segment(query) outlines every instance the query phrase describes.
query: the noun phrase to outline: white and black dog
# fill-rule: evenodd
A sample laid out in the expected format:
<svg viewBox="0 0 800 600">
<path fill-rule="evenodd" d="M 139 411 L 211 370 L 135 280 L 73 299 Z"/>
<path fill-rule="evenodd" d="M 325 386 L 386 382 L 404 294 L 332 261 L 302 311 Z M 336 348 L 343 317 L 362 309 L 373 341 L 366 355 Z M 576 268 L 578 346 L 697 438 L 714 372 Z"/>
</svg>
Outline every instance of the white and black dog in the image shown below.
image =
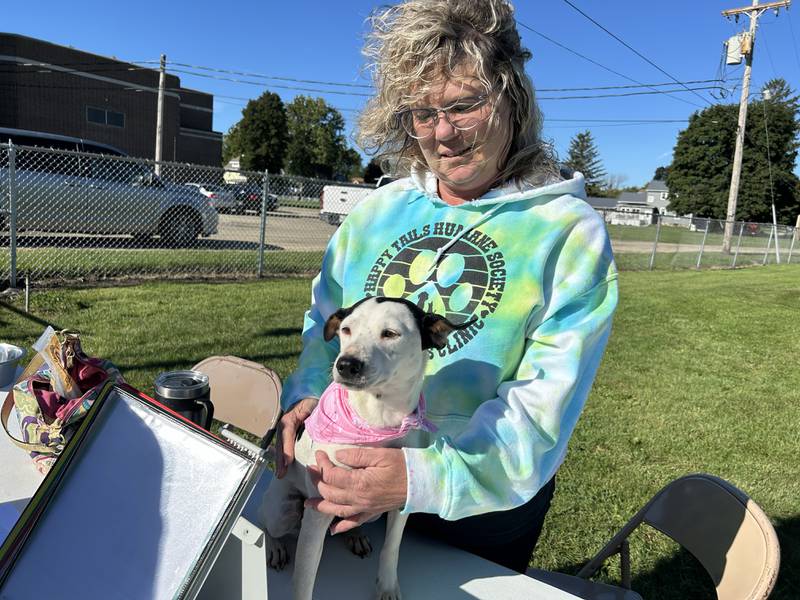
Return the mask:
<svg viewBox="0 0 800 600">
<path fill-rule="evenodd" d="M 408 432 L 415 429 L 430 427 L 424 417 L 421 392 L 429 348 L 444 348 L 449 333 L 473 324 L 454 325 L 442 316 L 426 312 L 407 300 L 372 296 L 360 301 L 351 307 L 339 310 L 326 321 L 323 338 L 328 341 L 338 334 L 340 338 L 340 352 L 333 365 L 333 382 L 323 395 L 296 443 L 294 460 L 284 478 L 272 480 L 262 502 L 259 517 L 267 532 L 269 567 L 281 569 L 288 560 L 285 544 L 279 539 L 297 531 L 298 520 L 300 525 L 293 578 L 294 600 L 311 600 L 325 536 L 334 517 L 311 509 L 303 511 L 303 499 L 320 497 L 306 466 L 316 465 L 315 452 L 323 449 L 337 466 L 343 466 L 335 460 L 335 450 L 354 446 L 353 442 L 378 447 L 401 447 L 411 445 Z M 397 571 L 400 542 L 407 517 L 395 510 L 388 513 L 386 537 L 380 556 L 377 583 L 377 599 L 392 600 L 400 598 Z M 359 534 L 349 535 L 349 544 L 354 553 L 365 555 L 371 550 L 368 541 Z M 332 401 L 332 390 L 339 390 Z"/>
</svg>

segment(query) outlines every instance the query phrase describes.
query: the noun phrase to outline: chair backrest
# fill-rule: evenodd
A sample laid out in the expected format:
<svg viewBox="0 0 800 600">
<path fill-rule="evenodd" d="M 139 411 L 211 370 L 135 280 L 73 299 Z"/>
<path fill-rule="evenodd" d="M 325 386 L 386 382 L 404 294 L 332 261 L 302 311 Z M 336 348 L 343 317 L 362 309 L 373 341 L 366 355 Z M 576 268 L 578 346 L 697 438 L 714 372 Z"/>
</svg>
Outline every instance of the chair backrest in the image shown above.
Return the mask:
<svg viewBox="0 0 800 600">
<path fill-rule="evenodd" d="M 213 356 L 202 361 L 192 368 L 209 376 L 210 395 L 214 408 L 214 418 L 237 427 L 257 436 L 262 437 L 275 428 L 280 415 L 280 405 L 279 401 L 282 387 L 280 379 L 274 371 L 260 364 L 233 356 Z"/>
<path fill-rule="evenodd" d="M 722 479 L 707 474 L 695 474 L 676 479 L 663 488 L 640 512 L 643 521 L 667 535 L 694 555 L 712 577 L 719 600 L 767 599 L 776 581 L 780 559 L 780 550 L 776 534 L 768 518 L 759 506 L 742 491 Z"/>
</svg>

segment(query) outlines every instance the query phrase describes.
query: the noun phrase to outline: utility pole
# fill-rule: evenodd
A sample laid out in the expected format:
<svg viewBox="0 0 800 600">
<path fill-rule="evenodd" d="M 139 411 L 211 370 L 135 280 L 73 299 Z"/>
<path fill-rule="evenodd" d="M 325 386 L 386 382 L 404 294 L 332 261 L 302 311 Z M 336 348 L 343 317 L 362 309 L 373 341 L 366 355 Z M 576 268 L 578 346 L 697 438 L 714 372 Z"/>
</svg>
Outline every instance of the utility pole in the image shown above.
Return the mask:
<svg viewBox="0 0 800 600">
<path fill-rule="evenodd" d="M 759 5 L 759 0 L 753 0 L 752 6 L 722 11 L 722 15 L 728 18 L 732 16 L 738 20 L 739 14 L 746 14 L 750 19 L 750 26 L 749 31 L 742 41 L 742 52 L 746 59 L 744 70 L 736 139 L 734 160 L 729 195 L 723 241 L 723 252 L 729 253 L 733 234 L 740 180 L 747 113 L 749 92 L 751 77 L 753 55 L 758 18 L 767 10 L 774 9 L 776 13 L 781 8 L 788 8 L 792 0 L 782 0 Z"/>
<path fill-rule="evenodd" d="M 161 53 L 160 60 L 160 65 L 159 84 L 157 102 L 157 124 L 156 135 L 155 158 L 156 163 L 155 168 L 156 175 L 161 176 L 161 167 L 163 143 L 163 123 L 164 101 L 166 70 L 166 55 Z"/>
</svg>

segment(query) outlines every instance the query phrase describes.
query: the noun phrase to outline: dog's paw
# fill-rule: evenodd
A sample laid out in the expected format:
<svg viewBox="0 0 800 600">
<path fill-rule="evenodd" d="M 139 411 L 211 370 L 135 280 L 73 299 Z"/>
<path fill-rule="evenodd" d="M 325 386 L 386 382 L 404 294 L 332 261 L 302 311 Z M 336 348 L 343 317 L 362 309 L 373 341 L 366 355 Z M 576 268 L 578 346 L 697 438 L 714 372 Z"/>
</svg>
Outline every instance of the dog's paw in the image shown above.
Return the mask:
<svg viewBox="0 0 800 600">
<path fill-rule="evenodd" d="M 279 539 L 275 539 L 268 535 L 265 536 L 266 544 L 266 558 L 268 567 L 278 571 L 282 570 L 289 563 L 289 555 L 285 543 Z"/>
<path fill-rule="evenodd" d="M 402 600 L 402 596 L 399 585 L 396 579 L 392 582 L 383 582 L 379 576 L 377 583 L 376 600 Z"/>
<path fill-rule="evenodd" d="M 362 559 L 370 555 L 372 551 L 372 547 L 369 538 L 361 532 L 360 528 L 356 528 L 345 533 L 344 538 L 346 545 L 351 552 Z"/>
</svg>

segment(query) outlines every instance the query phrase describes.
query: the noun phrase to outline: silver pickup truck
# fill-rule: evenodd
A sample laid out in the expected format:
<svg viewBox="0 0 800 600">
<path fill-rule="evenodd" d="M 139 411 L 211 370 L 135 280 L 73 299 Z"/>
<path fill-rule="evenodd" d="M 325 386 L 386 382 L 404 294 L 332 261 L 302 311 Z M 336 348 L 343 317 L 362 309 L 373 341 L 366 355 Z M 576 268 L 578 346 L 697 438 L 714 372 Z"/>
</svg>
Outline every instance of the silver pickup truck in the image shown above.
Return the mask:
<svg viewBox="0 0 800 600">
<path fill-rule="evenodd" d="M 357 204 L 377 188 L 392 182 L 394 178 L 385 175 L 380 177 L 375 185 L 367 184 L 352 184 L 348 183 L 332 184 L 324 186 L 320 198 L 320 218 L 332 225 L 339 225 Z"/>
</svg>

